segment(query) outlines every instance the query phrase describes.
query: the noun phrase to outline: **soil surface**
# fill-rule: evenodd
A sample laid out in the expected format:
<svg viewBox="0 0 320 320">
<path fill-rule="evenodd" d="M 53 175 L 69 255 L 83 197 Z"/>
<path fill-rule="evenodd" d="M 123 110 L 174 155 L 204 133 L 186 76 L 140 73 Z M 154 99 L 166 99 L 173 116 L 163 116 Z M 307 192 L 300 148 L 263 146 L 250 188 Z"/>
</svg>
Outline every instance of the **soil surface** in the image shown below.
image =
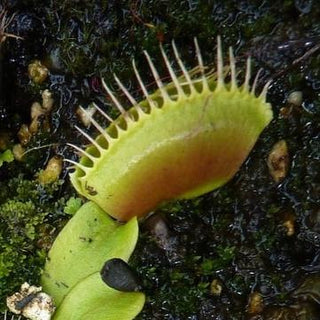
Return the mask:
<svg viewBox="0 0 320 320">
<path fill-rule="evenodd" d="M 147 297 L 146 305 L 137 319 L 205 320 L 248 319 L 286 319 L 317 320 L 320 313 L 320 253 L 319 166 L 320 152 L 319 134 L 320 106 L 320 7 L 317 1 L 308 0 L 264 1 L 137 1 L 73 1 L 8 0 L 1 6 L 7 10 L 8 25 L 1 33 L 0 149 L 1 153 L 20 143 L 27 152 L 23 161 L 4 162 L 0 169 L 0 297 L 3 311 L 5 297 L 19 287 L 24 280 L 37 283 L 47 250 L 69 217 L 63 210 L 67 198 L 76 195 L 69 182 L 65 163 L 58 183 L 51 187 L 40 188 L 35 178 L 40 169 L 44 169 L 51 158 L 57 155 L 77 161 L 77 156 L 65 143 L 86 144 L 74 128 L 82 125 L 76 112 L 80 104 L 85 108 L 94 102 L 116 117 L 117 111 L 102 88 L 101 77 L 116 91 L 114 72 L 138 99 L 142 96 L 134 77 L 131 61 L 134 57 L 150 92 L 156 87 L 144 59 L 143 50 L 148 50 L 165 82 L 168 75 L 161 58 L 159 43 L 170 53 L 173 38 L 184 61 L 190 69 L 196 65 L 193 38 L 197 37 L 206 65 L 215 66 L 216 35 L 221 36 L 225 53 L 229 45 L 234 48 L 240 79 L 244 78 L 245 60 L 252 56 L 254 74 L 262 68 L 258 91 L 268 79 L 272 79 L 267 99 L 273 105 L 274 119 L 260 137 L 249 157 L 234 178 L 223 187 L 196 199 L 171 203 L 160 208 L 150 217 L 141 221 L 139 242 L 129 264 L 137 271 Z M 26 135 L 18 134 L 23 124 L 31 124 L 30 108 L 34 101 L 41 102 L 41 92 L 49 88 L 55 102 L 51 112 L 39 118 L 38 130 L 25 141 Z M 28 66 L 37 59 L 48 71 L 48 76 L 37 84 L 29 77 Z M 286 142 L 287 152 L 271 165 L 269 155 L 275 145 L 282 140 Z M 19 210 L 18 222 L 10 216 L 8 201 Z M 269 170 L 283 168 L 285 172 L 276 182 Z M 87 130 L 95 136 L 94 128 Z M 30 202 L 25 209 L 21 203 Z"/>
</svg>

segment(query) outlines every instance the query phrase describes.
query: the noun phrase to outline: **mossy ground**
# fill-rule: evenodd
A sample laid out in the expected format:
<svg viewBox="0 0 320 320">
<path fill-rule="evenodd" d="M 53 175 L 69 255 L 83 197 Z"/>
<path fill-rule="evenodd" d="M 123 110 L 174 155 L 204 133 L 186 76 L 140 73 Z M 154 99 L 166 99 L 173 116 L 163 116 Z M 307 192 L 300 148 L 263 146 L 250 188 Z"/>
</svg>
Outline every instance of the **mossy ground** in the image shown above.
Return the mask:
<svg viewBox="0 0 320 320">
<path fill-rule="evenodd" d="M 302 296 L 295 293 L 300 284 L 313 275 L 319 275 L 319 207 L 317 203 L 319 171 L 320 61 L 319 51 L 309 51 L 320 43 L 320 25 L 318 19 L 320 8 L 316 1 L 62 1 L 8 1 L 9 13 L 17 13 L 8 31 L 22 36 L 24 40 L 8 39 L 2 45 L 2 76 L 5 80 L 1 89 L 0 128 L 9 137 L 8 148 L 17 141 L 16 134 L 22 123 L 28 123 L 31 103 L 40 98 L 40 90 L 48 88 L 53 92 L 56 103 L 50 119 L 50 131 L 37 134 L 27 147 L 54 144 L 50 147 L 31 152 L 24 163 L 7 163 L 0 168 L 1 190 L 16 189 L 21 185 L 30 184 L 28 191 L 37 210 L 30 210 L 31 218 L 37 220 L 34 240 L 27 235 L 22 240 L 33 249 L 22 249 L 9 282 L 0 284 L 2 302 L 8 291 L 18 288 L 23 280 L 36 280 L 46 251 L 35 246 L 35 239 L 44 239 L 40 229 L 49 224 L 61 229 L 66 217 L 62 213 L 60 198 L 71 196 L 65 170 L 62 177 L 65 182 L 57 189 L 43 192 L 50 195 L 50 201 L 42 200 L 34 174 L 45 165 L 50 155 L 56 153 L 76 158 L 65 146 L 65 141 L 80 145 L 82 141 L 73 127 L 80 124 L 75 112 L 79 104 L 86 106 L 92 101 L 105 106 L 109 113 L 116 115 L 100 86 L 100 76 L 113 85 L 113 72 L 139 97 L 131 66 L 131 59 L 136 58 L 139 69 L 144 71 L 145 65 L 142 50 L 146 48 L 155 61 L 160 60 L 159 42 L 169 49 L 171 39 L 175 40 L 187 65 L 194 67 L 193 37 L 197 37 L 206 63 L 214 63 L 216 36 L 221 34 L 225 50 L 230 45 L 234 46 L 239 66 L 243 64 L 249 54 L 253 57 L 255 71 L 263 67 L 263 80 L 274 77 L 267 99 L 273 104 L 275 118 L 262 135 L 247 161 L 232 181 L 222 188 L 195 200 L 175 202 L 160 209 L 165 218 L 173 244 L 169 250 L 161 248 L 142 221 L 141 238 L 132 260 L 143 281 L 148 301 L 139 319 L 248 319 L 254 317 L 245 312 L 250 293 L 254 291 L 261 293 L 265 304 L 263 319 L 315 319 L 319 313 L 319 291 L 310 285 L 306 290 L 312 298 L 303 302 Z M 277 186 L 271 179 L 266 162 L 270 148 L 281 139 L 287 140 L 290 156 L 290 170 L 285 180 Z M 33 59 L 39 59 L 49 67 L 50 77 L 41 85 L 32 84 L 27 75 L 27 66 Z M 280 109 L 288 106 L 286 102 L 289 92 L 301 89 L 304 103 L 285 118 L 281 116 Z M 295 233 L 291 236 L 287 236 L 283 221 L 289 215 L 294 217 Z M 221 295 L 215 296 L 210 293 L 210 283 L 217 278 L 222 284 Z M 2 192 L 0 206 L 22 195 Z M 143 74 L 152 91 L 153 80 L 150 74 Z M 2 213 L 0 230 L 4 230 L 8 222 Z M 162 75 L 167 76 L 164 65 L 156 63 Z M 27 271 L 33 274 L 26 279 L 22 275 Z M 302 310 L 307 310 L 305 316 L 296 314 Z M 276 317 L 283 311 L 283 318 Z M 24 198 L 23 206 L 29 202 Z"/>
</svg>

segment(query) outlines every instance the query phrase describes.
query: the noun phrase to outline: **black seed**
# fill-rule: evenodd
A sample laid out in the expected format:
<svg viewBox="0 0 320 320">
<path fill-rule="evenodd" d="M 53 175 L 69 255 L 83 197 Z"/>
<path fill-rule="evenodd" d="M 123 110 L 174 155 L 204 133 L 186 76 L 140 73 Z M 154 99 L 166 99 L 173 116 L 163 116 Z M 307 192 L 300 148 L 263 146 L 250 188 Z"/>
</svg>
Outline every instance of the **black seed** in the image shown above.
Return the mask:
<svg viewBox="0 0 320 320">
<path fill-rule="evenodd" d="M 100 272 L 102 280 L 110 287 L 123 292 L 129 292 L 140 291 L 141 287 L 140 282 L 137 276 L 127 263 L 121 259 L 116 258 L 106 261 L 103 267 Z"/>
</svg>

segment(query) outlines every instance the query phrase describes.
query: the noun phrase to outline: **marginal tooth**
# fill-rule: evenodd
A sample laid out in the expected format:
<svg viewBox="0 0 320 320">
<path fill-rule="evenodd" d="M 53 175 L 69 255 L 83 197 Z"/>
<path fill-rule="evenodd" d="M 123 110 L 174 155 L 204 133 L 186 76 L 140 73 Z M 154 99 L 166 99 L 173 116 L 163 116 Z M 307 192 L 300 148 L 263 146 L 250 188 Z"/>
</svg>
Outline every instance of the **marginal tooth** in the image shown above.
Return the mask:
<svg viewBox="0 0 320 320">
<path fill-rule="evenodd" d="M 86 173 L 88 169 L 89 168 L 79 163 L 69 159 L 63 159 L 64 162 L 66 162 L 70 163 L 74 166 L 80 169 L 85 173 Z M 73 169 L 74 169 L 74 167 L 70 167 Z"/>
<path fill-rule="evenodd" d="M 69 143 L 67 143 L 67 145 L 73 148 L 85 156 L 93 162 L 94 162 L 98 159 L 97 158 L 93 156 L 81 148 L 73 144 Z"/>
<path fill-rule="evenodd" d="M 232 47 L 229 47 L 229 58 L 230 62 L 231 78 L 231 90 L 235 90 L 237 87 L 236 70 L 235 59 Z"/>
<path fill-rule="evenodd" d="M 115 82 L 116 80 L 117 84 L 119 87 L 121 89 L 128 99 L 133 106 L 137 105 L 138 103 L 135 98 L 131 95 L 127 89 L 122 83 L 116 75 L 114 73 Z"/>
<path fill-rule="evenodd" d="M 260 95 L 259 94 L 259 98 L 261 98 L 264 102 L 266 99 L 266 97 L 270 84 L 271 86 L 272 80 L 269 80 L 265 85 Z"/>
<path fill-rule="evenodd" d="M 151 99 L 143 82 L 138 71 L 134 60 L 132 60 L 133 67 L 136 77 L 141 88 L 151 108 L 156 108 L 157 106 L 155 102 Z"/>
<path fill-rule="evenodd" d="M 161 93 L 164 100 L 171 100 L 167 92 L 164 88 L 164 86 L 156 69 L 147 51 L 144 51 L 144 53 L 146 57 L 150 68 L 152 72 L 154 78 Z"/>
<path fill-rule="evenodd" d="M 194 38 L 194 42 L 196 51 L 197 61 L 198 59 L 198 64 L 200 68 L 202 76 L 202 80 L 203 86 L 204 88 L 208 88 L 208 84 L 207 79 L 205 75 L 205 70 L 202 57 L 200 48 L 198 43 L 197 38 Z"/>
<path fill-rule="evenodd" d="M 195 93 L 196 91 L 192 81 L 189 74 L 186 69 L 181 59 L 178 51 L 174 42 L 173 40 L 172 43 L 172 49 L 173 47 L 174 54 L 179 65 L 181 70 L 182 70 L 183 74 L 186 79 L 188 85 L 190 89 L 191 93 Z"/>
<path fill-rule="evenodd" d="M 249 92 L 249 83 L 251 76 L 251 59 L 252 58 L 248 57 L 246 67 L 246 72 L 245 79 L 243 87 L 244 87 L 244 90 L 248 90 Z"/>
<path fill-rule="evenodd" d="M 184 92 L 176 75 L 171 66 L 167 56 L 161 44 L 160 43 L 160 48 L 164 61 L 175 86 L 178 94 L 178 98 L 180 96 L 185 96 L 185 92 Z"/>
<path fill-rule="evenodd" d="M 94 107 L 98 110 L 100 114 L 104 117 L 111 123 L 115 122 L 114 121 L 110 116 L 106 114 L 103 110 L 94 103 L 92 103 Z"/>
<path fill-rule="evenodd" d="M 255 94 L 256 87 L 261 73 L 263 69 L 261 69 L 263 68 L 259 69 L 256 75 L 251 89 L 251 93 L 254 94 Z"/>
<path fill-rule="evenodd" d="M 108 135 L 108 134 L 94 119 L 90 114 L 88 114 L 86 110 L 81 107 L 80 107 L 90 120 L 91 122 L 94 126 L 103 136 L 108 143 L 110 142 L 112 138 Z"/>
<path fill-rule="evenodd" d="M 75 126 L 75 127 L 89 142 L 96 147 L 96 148 L 100 153 L 101 154 L 106 150 L 104 149 L 89 135 L 81 129 L 79 127 Z"/>
<path fill-rule="evenodd" d="M 223 62 L 222 49 L 221 38 L 219 35 L 217 38 L 217 88 L 221 88 L 224 87 L 224 83 L 223 68 Z"/>
<path fill-rule="evenodd" d="M 105 82 L 103 78 L 102 81 L 102 83 L 104 88 L 107 92 L 111 98 L 117 108 L 123 116 L 126 116 L 127 114 L 126 110 L 125 110 L 121 104 L 112 92 Z"/>
<path fill-rule="evenodd" d="M 136 110 L 139 116 L 140 114 L 141 116 L 141 112 L 143 112 L 137 101 L 130 93 L 127 89 L 122 83 L 116 75 L 114 73 L 114 77 L 119 87 L 126 96 L 132 105 Z"/>
</svg>

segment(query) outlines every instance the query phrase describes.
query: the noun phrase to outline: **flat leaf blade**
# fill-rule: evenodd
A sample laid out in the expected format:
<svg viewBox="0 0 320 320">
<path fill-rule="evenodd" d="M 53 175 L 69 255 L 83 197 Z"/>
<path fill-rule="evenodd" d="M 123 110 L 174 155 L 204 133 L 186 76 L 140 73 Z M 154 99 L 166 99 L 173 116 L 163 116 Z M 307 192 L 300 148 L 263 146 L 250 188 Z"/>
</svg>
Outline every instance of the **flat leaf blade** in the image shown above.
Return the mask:
<svg viewBox="0 0 320 320">
<path fill-rule="evenodd" d="M 128 222 L 127 224 L 121 225 L 112 219 L 93 202 L 88 202 L 82 206 L 74 216 L 67 224 L 57 237 L 49 253 L 47 262 L 45 266 L 41 281 L 43 289 L 54 298 L 56 306 L 60 304 L 64 298 L 72 288 L 74 286 L 90 275 L 100 271 L 105 261 L 114 258 L 120 258 L 127 261 L 135 247 L 138 236 L 138 224 L 135 218 Z"/>
<path fill-rule="evenodd" d="M 114 319 L 128 320 L 133 319 L 142 309 L 145 301 L 145 297 L 143 293 L 139 292 L 123 292 L 115 290 L 109 287 L 102 281 L 99 273 L 95 273 L 82 281 L 75 286 L 66 297 L 61 304 L 54 315 L 53 320 L 86 320 L 90 319 L 101 320 L 116 320 Z"/>
</svg>

